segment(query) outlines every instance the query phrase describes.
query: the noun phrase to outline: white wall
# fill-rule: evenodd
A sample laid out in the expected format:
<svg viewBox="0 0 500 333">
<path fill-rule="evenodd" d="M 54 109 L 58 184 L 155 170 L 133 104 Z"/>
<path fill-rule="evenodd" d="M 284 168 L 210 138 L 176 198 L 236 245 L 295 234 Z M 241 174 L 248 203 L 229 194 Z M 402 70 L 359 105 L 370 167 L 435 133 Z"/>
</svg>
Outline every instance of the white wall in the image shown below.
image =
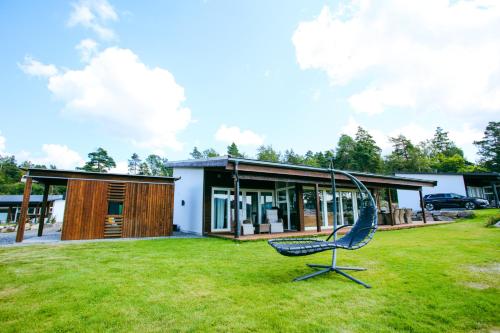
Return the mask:
<svg viewBox="0 0 500 333">
<path fill-rule="evenodd" d="M 52 213 L 52 217 L 55 217 L 57 223 L 58 222 L 63 222 L 65 206 L 65 200 L 61 200 L 56 200 L 53 202 Z"/>
<path fill-rule="evenodd" d="M 451 175 L 429 174 L 396 174 L 396 176 L 429 180 L 433 180 L 437 181 L 437 186 L 433 187 L 423 187 L 422 189 L 423 195 L 437 193 L 455 193 L 463 195 L 466 195 L 464 180 L 462 175 Z M 399 205 L 402 208 L 411 208 L 415 210 L 421 210 L 418 191 L 402 190 L 397 190 Z"/>
<path fill-rule="evenodd" d="M 181 179 L 175 182 L 174 207 L 174 224 L 178 225 L 183 232 L 189 232 L 199 234 L 203 234 L 203 195 L 204 173 L 203 168 L 174 168 L 173 173 L 173 177 L 181 177 Z M 182 201 L 184 200 L 185 204 L 186 205 L 182 206 Z"/>
</svg>

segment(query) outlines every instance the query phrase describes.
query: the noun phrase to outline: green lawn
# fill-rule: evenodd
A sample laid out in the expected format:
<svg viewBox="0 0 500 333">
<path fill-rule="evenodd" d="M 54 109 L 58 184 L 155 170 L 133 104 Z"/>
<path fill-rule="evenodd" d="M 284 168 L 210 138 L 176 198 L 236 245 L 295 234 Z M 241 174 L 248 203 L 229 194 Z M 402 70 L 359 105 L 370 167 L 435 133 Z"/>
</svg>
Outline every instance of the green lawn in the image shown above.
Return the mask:
<svg viewBox="0 0 500 333">
<path fill-rule="evenodd" d="M 118 242 L 107 242 L 0 248 L 0 332 L 56 331 L 95 332 L 101 331 L 140 332 L 179 331 L 250 331 L 417 332 L 488 332 L 500 328 L 500 229 L 484 227 L 488 215 L 499 214 L 499 210 L 477 211 L 477 218 L 447 225 L 378 233 L 369 245 L 357 251 L 340 251 L 339 264 L 368 267 L 369 271 L 352 273 L 372 285 L 373 289 L 366 289 L 339 276 L 331 274 L 302 282 L 291 282 L 291 278 L 311 272 L 304 263 L 328 263 L 330 253 L 323 253 L 308 257 L 290 258 L 281 256 L 263 241 L 240 243 L 218 239 L 170 239 Z"/>
</svg>

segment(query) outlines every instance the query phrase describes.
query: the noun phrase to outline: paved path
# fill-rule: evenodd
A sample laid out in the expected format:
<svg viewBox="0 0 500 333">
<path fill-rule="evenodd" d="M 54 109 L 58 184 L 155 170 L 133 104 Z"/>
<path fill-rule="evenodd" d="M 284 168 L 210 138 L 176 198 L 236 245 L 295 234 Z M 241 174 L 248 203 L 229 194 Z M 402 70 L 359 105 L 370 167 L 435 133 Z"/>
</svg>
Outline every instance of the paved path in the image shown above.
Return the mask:
<svg viewBox="0 0 500 333">
<path fill-rule="evenodd" d="M 178 232 L 174 232 L 174 235 L 169 237 L 155 237 L 133 238 L 98 239 L 90 240 L 83 240 L 61 241 L 61 233 L 55 230 L 45 229 L 42 237 L 37 237 L 37 230 L 29 230 L 25 231 L 24 239 L 22 243 L 15 243 L 16 232 L 6 233 L 0 233 L 0 247 L 11 246 L 23 246 L 35 244 L 65 244 L 70 243 L 93 242 L 120 241 L 126 241 L 150 239 L 173 238 L 199 238 L 203 236 Z"/>
</svg>

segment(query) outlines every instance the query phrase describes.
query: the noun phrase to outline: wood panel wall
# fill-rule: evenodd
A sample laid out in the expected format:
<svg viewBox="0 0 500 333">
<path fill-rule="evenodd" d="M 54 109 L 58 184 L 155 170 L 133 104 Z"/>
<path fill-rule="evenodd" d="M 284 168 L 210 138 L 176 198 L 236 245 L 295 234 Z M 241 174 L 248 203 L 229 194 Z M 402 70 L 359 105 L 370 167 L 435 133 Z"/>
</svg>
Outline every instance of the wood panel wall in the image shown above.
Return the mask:
<svg viewBox="0 0 500 333">
<path fill-rule="evenodd" d="M 107 213 L 108 205 L 107 196 L 108 182 L 68 179 L 66 202 L 62 232 L 61 237 L 62 240 L 91 239 L 98 239 L 104 237 L 104 223 Z"/>
<path fill-rule="evenodd" d="M 134 183 L 127 183 L 123 214 L 122 237 L 147 237 L 168 236 L 172 234 L 173 214 L 174 185 L 168 184 Z"/>
</svg>

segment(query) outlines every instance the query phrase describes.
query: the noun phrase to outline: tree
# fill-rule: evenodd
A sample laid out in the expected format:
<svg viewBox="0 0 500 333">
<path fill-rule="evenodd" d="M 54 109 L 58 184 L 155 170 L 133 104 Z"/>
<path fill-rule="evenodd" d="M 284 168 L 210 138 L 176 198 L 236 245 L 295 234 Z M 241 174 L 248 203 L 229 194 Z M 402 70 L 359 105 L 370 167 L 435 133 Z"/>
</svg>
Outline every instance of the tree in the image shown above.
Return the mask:
<svg viewBox="0 0 500 333">
<path fill-rule="evenodd" d="M 318 153 L 314 153 L 310 150 L 308 150 L 304 156 L 303 160 L 303 164 L 306 165 L 314 167 L 319 167 L 320 165 L 318 158 Z M 319 154 L 323 155 L 322 154 L 321 151 Z"/>
<path fill-rule="evenodd" d="M 238 158 L 238 157 L 243 158 L 246 156 L 242 153 L 240 153 L 238 148 L 236 144 L 233 142 L 232 144 L 227 147 L 227 152 L 230 156 Z"/>
<path fill-rule="evenodd" d="M 353 157 L 356 170 L 360 171 L 369 172 L 380 172 L 383 166 L 383 162 L 381 156 L 381 149 L 377 146 L 375 141 L 371 135 L 367 131 L 360 127 L 359 126 L 355 138 L 354 156 Z"/>
<path fill-rule="evenodd" d="M 484 136 L 482 140 L 476 141 L 474 143 L 478 148 L 479 152 L 478 153 L 480 157 L 480 164 L 490 171 L 500 172 L 500 122 L 491 121 L 488 124 L 484 132 Z"/>
<path fill-rule="evenodd" d="M 289 149 L 291 150 L 286 150 L 284 154 L 283 155 L 282 161 L 283 163 L 299 165 L 297 164 L 303 164 L 304 160 L 304 157 L 294 152 L 293 149 Z"/>
<path fill-rule="evenodd" d="M 23 174 L 17 165 L 16 161 L 15 156 L 11 155 L 13 156 L 8 156 L 4 157 L 0 156 L 0 181 L 3 183 L 14 183 L 19 182 Z"/>
<path fill-rule="evenodd" d="M 447 157 L 450 157 L 457 154 L 463 157 L 464 155 L 462 149 L 458 148 L 454 142 L 449 139 L 448 132 L 444 131 L 441 127 L 437 127 L 433 138 L 420 144 L 426 154 L 430 157 L 434 158 L 441 154 Z"/>
<path fill-rule="evenodd" d="M 402 171 L 409 172 L 422 172 L 430 170 L 429 163 L 429 159 L 418 146 L 416 146 L 408 139 L 403 135 L 398 135 L 400 136 L 388 138 L 393 146 L 393 151 L 386 159 L 386 165 L 387 171 L 392 172 Z"/>
<path fill-rule="evenodd" d="M 354 170 L 356 167 L 353 159 L 355 150 L 356 143 L 354 139 L 348 135 L 342 134 L 339 139 L 336 150 L 335 155 L 334 162 L 334 166 L 337 168 L 347 170 Z"/>
<path fill-rule="evenodd" d="M 151 175 L 151 172 L 147 163 L 145 162 L 143 162 L 139 164 L 138 169 L 138 174 L 141 175 Z"/>
<path fill-rule="evenodd" d="M 141 163 L 141 160 L 138 155 L 139 154 L 133 153 L 131 157 L 128 161 L 128 170 L 129 174 L 133 174 L 134 175 L 138 174 L 139 170 L 139 167 Z"/>
<path fill-rule="evenodd" d="M 209 148 L 205 150 L 204 150 L 202 154 L 203 158 L 209 158 L 216 157 L 220 156 L 218 152 L 216 152 L 213 148 Z"/>
<path fill-rule="evenodd" d="M 279 162 L 280 160 L 281 154 L 273 149 L 271 145 L 266 146 L 262 145 L 261 146 L 257 148 L 257 159 L 263 161 L 275 162 Z"/>
<path fill-rule="evenodd" d="M 196 146 L 193 149 L 193 150 L 190 154 L 193 159 L 202 159 L 203 157 L 202 153 L 200 152 Z"/>
<path fill-rule="evenodd" d="M 83 167 L 76 168 L 80 170 L 105 173 L 109 171 L 112 168 L 117 166 L 113 158 L 108 155 L 107 151 L 100 147 L 96 151 L 88 154 L 89 161 L 87 161 Z"/>
<path fill-rule="evenodd" d="M 146 158 L 145 163 L 147 163 L 148 168 L 150 173 L 150 175 L 157 176 L 171 176 L 172 174 L 172 169 L 167 167 L 166 168 L 167 159 L 154 154 L 151 154 Z"/>
</svg>

